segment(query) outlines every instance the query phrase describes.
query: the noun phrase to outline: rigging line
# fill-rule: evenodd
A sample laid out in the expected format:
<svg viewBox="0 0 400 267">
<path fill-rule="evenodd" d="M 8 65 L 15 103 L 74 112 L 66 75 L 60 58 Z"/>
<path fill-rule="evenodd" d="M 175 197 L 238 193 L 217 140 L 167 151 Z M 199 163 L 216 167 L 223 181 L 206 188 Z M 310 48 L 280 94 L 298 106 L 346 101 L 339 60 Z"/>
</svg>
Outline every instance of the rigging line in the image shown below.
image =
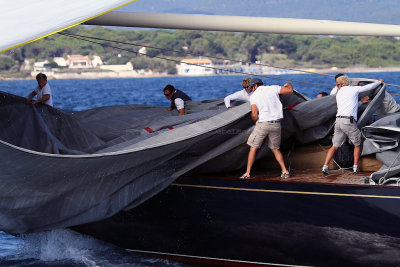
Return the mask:
<svg viewBox="0 0 400 267">
<path fill-rule="evenodd" d="M 387 85 L 396 87 L 400 87 L 400 85 L 391 84 L 385 83 L 385 85 Z M 395 95 L 394 93 L 393 95 Z"/>
<path fill-rule="evenodd" d="M 392 162 L 390 166 L 387 170 L 384 176 L 379 179 L 379 184 L 385 183 L 384 182 L 386 179 L 386 177 L 390 171 L 394 164 L 397 160 L 400 155 L 400 150 L 396 157 Z"/>
<path fill-rule="evenodd" d="M 130 45 L 135 46 L 146 47 L 163 51 L 166 51 L 179 53 L 183 53 L 189 55 L 200 56 L 202 55 L 196 55 L 196 54 L 184 51 L 180 51 L 166 48 L 161 48 L 148 45 L 143 45 L 132 43 L 112 40 L 94 37 L 82 35 L 73 34 L 68 32 L 58 32 L 58 34 L 67 36 L 72 37 L 76 36 L 77 37 L 83 37 L 96 40 L 112 42 L 122 44 Z M 287 67 L 289 68 L 278 67 L 270 64 L 262 63 L 254 63 L 247 61 L 243 61 L 232 59 L 221 57 L 212 56 L 206 55 L 206 57 L 222 60 L 226 60 L 239 63 L 253 64 L 257 66 L 265 66 L 274 68 L 278 69 L 289 70 L 306 73 L 319 75 L 324 76 L 334 77 L 335 75 L 328 74 L 324 73 L 320 73 L 292 68 Z M 385 85 L 396 87 L 400 87 L 400 85 L 385 83 Z M 399 95 L 397 94 L 391 94 L 394 95 Z"/>
<path fill-rule="evenodd" d="M 294 80 L 275 77 L 263 75 L 258 75 L 250 73 L 219 68 L 209 66 L 205 66 L 198 64 L 190 63 L 186 63 L 184 64 L 190 65 L 197 66 L 209 69 L 220 70 L 226 71 L 229 72 L 251 76 L 267 78 L 280 80 L 293 82 L 300 83 L 315 85 L 331 88 L 333 86 L 321 84 L 308 82 Z M 92 40 L 88 40 L 84 38 L 73 36 L 65 35 L 72 38 L 78 39 L 97 44 L 114 48 L 121 50 L 151 57 L 165 60 L 170 61 L 177 63 L 182 63 L 178 60 L 173 59 L 157 56 L 151 56 L 140 52 L 127 49 L 115 46 L 97 42 Z"/>
<path fill-rule="evenodd" d="M 179 53 L 196 56 L 202 56 L 200 55 L 180 50 L 176 50 L 165 48 L 156 47 L 148 45 L 143 45 L 127 42 L 118 41 L 114 40 L 106 39 L 95 37 L 88 36 L 69 33 L 70 32 L 59 32 L 58 34 L 72 37 L 74 36 L 103 41 L 114 42 L 114 43 L 130 45 L 140 47 L 146 47 L 159 50 L 164 51 Z M 257 66 L 263 66 L 270 67 L 278 69 L 289 70 L 311 74 L 314 74 L 324 76 L 334 77 L 335 75 L 323 73 L 320 73 L 292 68 L 287 67 L 287 68 L 282 67 L 278 67 L 270 64 L 264 63 L 254 63 L 247 61 L 243 61 L 232 59 L 222 57 L 212 56 L 207 55 L 204 57 L 208 57 L 213 59 L 226 60 L 239 63 L 253 64 Z M 400 87 L 400 85 L 391 84 L 385 83 L 385 85 L 396 87 Z M 392 94 L 395 95 L 397 94 Z"/>
<path fill-rule="evenodd" d="M 164 51 L 179 53 L 196 56 L 202 56 L 200 55 L 196 55 L 196 54 L 185 51 L 181 51 L 165 48 L 161 48 L 148 45 L 141 45 L 133 43 L 119 41 L 106 39 L 95 37 L 80 35 L 69 33 L 67 32 L 63 33 L 59 32 L 58 34 L 62 35 L 71 36 L 83 37 L 96 40 L 112 42 L 120 44 L 123 44 L 135 46 L 146 47 L 159 50 Z M 212 56 L 207 55 L 206 57 L 222 60 L 226 60 L 239 63 L 253 64 L 259 66 L 263 66 L 270 67 L 278 69 L 289 70 L 311 74 L 314 74 L 324 76 L 334 77 L 335 75 L 320 73 L 292 68 L 287 67 L 289 68 L 278 67 L 270 64 L 262 63 L 254 63 L 247 61 L 243 61 L 232 59 L 222 57 Z"/>
</svg>

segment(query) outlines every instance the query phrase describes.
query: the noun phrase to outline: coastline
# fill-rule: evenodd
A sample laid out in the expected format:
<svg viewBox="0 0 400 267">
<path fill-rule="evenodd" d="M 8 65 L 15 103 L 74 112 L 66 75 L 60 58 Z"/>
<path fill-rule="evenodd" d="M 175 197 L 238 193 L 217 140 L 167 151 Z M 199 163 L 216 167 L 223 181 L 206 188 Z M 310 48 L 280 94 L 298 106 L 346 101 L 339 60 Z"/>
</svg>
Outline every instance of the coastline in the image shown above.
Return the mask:
<svg viewBox="0 0 400 267">
<path fill-rule="evenodd" d="M 172 74 L 160 73 L 145 73 L 139 74 L 135 71 L 131 72 L 89 72 L 81 71 L 55 74 L 54 72 L 48 73 L 44 71 L 43 73 L 47 74 L 49 79 L 95 79 L 118 78 L 148 78 L 171 77 L 195 77 L 193 76 Z M 385 72 L 400 72 L 400 67 L 380 67 L 376 68 L 354 67 L 347 68 L 329 68 L 315 69 L 311 68 L 305 69 L 299 69 L 300 71 L 273 72 L 257 73 L 253 74 L 254 76 L 271 75 L 296 74 L 311 74 L 346 73 L 352 73 Z M 0 74 L 0 81 L 35 80 L 35 75 L 27 77 L 2 77 Z M 239 73 L 235 74 L 230 74 L 200 75 L 195 75 L 199 77 L 204 76 L 214 76 L 237 75 L 243 75 Z"/>
</svg>

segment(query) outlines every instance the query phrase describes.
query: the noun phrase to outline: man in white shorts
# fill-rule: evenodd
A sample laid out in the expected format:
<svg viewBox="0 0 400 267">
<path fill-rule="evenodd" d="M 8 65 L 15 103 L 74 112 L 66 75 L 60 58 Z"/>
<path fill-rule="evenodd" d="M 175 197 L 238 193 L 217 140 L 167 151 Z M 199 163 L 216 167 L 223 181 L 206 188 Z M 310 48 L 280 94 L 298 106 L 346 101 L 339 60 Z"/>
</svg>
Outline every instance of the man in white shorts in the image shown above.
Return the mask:
<svg viewBox="0 0 400 267">
<path fill-rule="evenodd" d="M 344 143 L 347 137 L 350 139 L 354 146 L 354 159 L 353 172 L 359 172 L 358 163 L 361 152 L 361 133 L 357 126 L 358 96 L 359 93 L 371 90 L 383 83 L 383 80 L 363 86 L 349 86 L 349 81 L 347 76 L 343 75 L 336 79 L 337 86 L 338 90 L 336 94 L 337 106 L 337 110 L 334 133 L 332 141 L 333 145 L 329 150 L 326 156 L 323 168 L 322 169 L 323 174 L 327 175 L 329 174 L 328 165 L 337 149 Z"/>
<path fill-rule="evenodd" d="M 251 117 L 256 123 L 256 125 L 248 139 L 247 143 L 250 147 L 246 173 L 239 178 L 244 179 L 249 179 L 251 178 L 250 174 L 252 166 L 255 160 L 256 153 L 263 143 L 265 138 L 268 138 L 268 146 L 272 151 L 282 170 L 281 178 L 289 178 L 290 176 L 284 162 L 283 156 L 279 150 L 281 141 L 281 124 L 280 122 L 283 117 L 282 103 L 280 101 L 279 94 L 291 94 L 293 90 L 292 84 L 288 83 L 281 87 L 277 85 L 269 86 L 263 86 L 263 82 L 259 78 L 254 78 L 251 80 L 250 87 L 253 92 L 252 96 L 250 97 L 251 111 Z"/>
<path fill-rule="evenodd" d="M 36 79 L 38 84 L 37 88 L 33 91 L 31 92 L 26 100 L 26 102 L 32 104 L 30 105 L 34 105 L 38 103 L 44 103 L 50 106 L 53 106 L 51 89 L 48 83 L 47 82 L 47 77 L 44 73 L 40 73 L 36 75 Z M 36 100 L 32 102 L 32 98 L 36 95 L 37 95 Z"/>
<path fill-rule="evenodd" d="M 251 101 L 250 100 L 250 97 L 252 93 L 252 92 L 249 86 L 250 86 L 251 78 L 244 78 L 242 81 L 243 90 L 238 91 L 225 97 L 224 100 L 225 105 L 228 110 L 232 108 L 231 107 L 230 102 L 233 100 L 241 100 L 247 102 Z"/>
</svg>

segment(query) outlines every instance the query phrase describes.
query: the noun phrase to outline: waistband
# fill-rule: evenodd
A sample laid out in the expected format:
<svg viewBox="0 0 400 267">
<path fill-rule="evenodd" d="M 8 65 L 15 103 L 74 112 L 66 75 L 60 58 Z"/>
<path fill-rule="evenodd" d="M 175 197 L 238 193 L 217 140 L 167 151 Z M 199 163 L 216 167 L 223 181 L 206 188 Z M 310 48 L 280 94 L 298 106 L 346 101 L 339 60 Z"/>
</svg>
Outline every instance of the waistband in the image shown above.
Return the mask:
<svg viewBox="0 0 400 267">
<path fill-rule="evenodd" d="M 273 120 L 271 121 L 267 121 L 265 122 L 272 123 L 279 123 L 282 121 L 280 120 Z"/>
<path fill-rule="evenodd" d="M 351 119 L 352 116 L 336 116 L 336 118 L 342 118 Z"/>
<path fill-rule="evenodd" d="M 357 121 L 353 116 L 336 116 L 336 118 L 342 118 L 349 119 L 351 122 L 352 118 L 354 122 L 358 122 Z"/>
</svg>

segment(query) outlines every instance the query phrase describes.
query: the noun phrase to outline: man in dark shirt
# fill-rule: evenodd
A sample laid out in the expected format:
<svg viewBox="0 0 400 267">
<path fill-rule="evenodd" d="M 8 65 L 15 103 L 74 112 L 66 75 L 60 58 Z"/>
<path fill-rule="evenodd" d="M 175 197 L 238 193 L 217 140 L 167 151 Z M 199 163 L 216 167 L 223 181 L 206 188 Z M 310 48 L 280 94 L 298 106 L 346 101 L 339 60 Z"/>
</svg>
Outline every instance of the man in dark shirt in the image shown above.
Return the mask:
<svg viewBox="0 0 400 267">
<path fill-rule="evenodd" d="M 187 101 L 191 100 L 191 98 L 183 92 L 179 90 L 174 88 L 175 87 L 169 84 L 163 89 L 164 94 L 167 99 L 171 100 L 171 106 L 167 109 L 170 111 L 176 108 L 178 111 L 178 115 L 184 115 L 185 113 L 185 101 Z"/>
</svg>

